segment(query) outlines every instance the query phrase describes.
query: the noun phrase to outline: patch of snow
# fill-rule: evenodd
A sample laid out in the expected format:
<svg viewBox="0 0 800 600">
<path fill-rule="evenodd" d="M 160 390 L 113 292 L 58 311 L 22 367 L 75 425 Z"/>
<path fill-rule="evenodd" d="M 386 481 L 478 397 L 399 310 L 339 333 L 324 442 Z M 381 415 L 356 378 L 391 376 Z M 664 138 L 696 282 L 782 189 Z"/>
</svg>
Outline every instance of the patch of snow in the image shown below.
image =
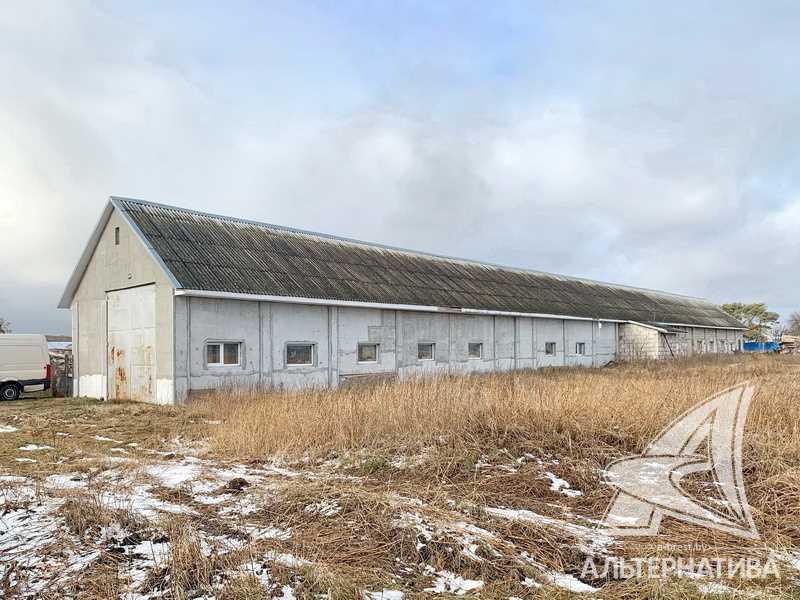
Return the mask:
<svg viewBox="0 0 800 600">
<path fill-rule="evenodd" d="M 550 479 L 551 483 L 550 490 L 558 492 L 569 497 L 574 497 L 581 496 L 583 492 L 571 488 L 570 484 L 565 480 L 560 478 L 550 471 L 546 471 L 545 475 Z"/>
<path fill-rule="evenodd" d="M 197 502 L 207 505 L 215 505 L 224 503 L 229 500 L 233 497 L 229 494 L 214 495 L 200 494 L 193 494 L 192 499 Z"/>
<path fill-rule="evenodd" d="M 426 571 L 436 576 L 432 587 L 423 590 L 431 593 L 448 593 L 458 595 L 462 595 L 482 588 L 485 583 L 481 580 L 471 580 L 446 570 L 436 571 L 428 565 Z"/>
<path fill-rule="evenodd" d="M 136 485 L 129 491 L 120 489 L 112 491 L 106 490 L 99 493 L 99 501 L 104 505 L 114 509 L 126 509 L 148 518 L 155 518 L 160 512 L 179 513 L 195 513 L 188 507 L 164 501 L 152 495 L 147 485 Z"/>
<path fill-rule="evenodd" d="M 128 451 L 123 448 L 119 447 L 113 447 L 108 451 L 124 454 L 129 454 Z"/>
<path fill-rule="evenodd" d="M 525 577 L 521 583 L 524 587 L 532 588 L 535 589 L 540 588 L 542 587 L 540 583 L 529 577 Z"/>
<path fill-rule="evenodd" d="M 0 566 L 0 580 L 14 562 L 28 574 L 28 584 L 37 592 L 50 576 L 46 568 L 43 573 L 38 567 L 46 567 L 47 555 L 46 548 L 55 542 L 60 526 L 60 519 L 54 514 L 62 501 L 49 500 L 36 506 L 12 510 L 5 513 L 0 521 L 0 555 L 2 559 Z"/>
<path fill-rule="evenodd" d="M 10 425 L 0 425 L 0 433 L 10 433 L 18 431 L 18 428 L 15 427 Z"/>
<path fill-rule="evenodd" d="M 568 574 L 551 571 L 545 569 L 542 574 L 549 582 L 555 586 L 574 593 L 593 593 L 599 591 L 599 589 L 584 583 L 572 575 Z"/>
<path fill-rule="evenodd" d="M 28 478 L 26 477 L 14 475 L 0 475 L 0 482 L 20 483 L 24 483 L 28 481 Z"/>
<path fill-rule="evenodd" d="M 282 467 L 274 465 L 264 465 L 263 470 L 269 474 L 274 475 L 281 475 L 286 477 L 293 478 L 302 476 L 302 473 L 297 471 Z"/>
<path fill-rule="evenodd" d="M 250 480 L 255 479 L 260 479 L 260 477 L 253 474 L 248 468 L 243 465 L 234 465 L 223 468 L 213 468 L 212 471 L 213 477 L 219 482 L 226 483 L 236 478 L 242 478 Z"/>
<path fill-rule="evenodd" d="M 208 425 L 218 425 L 222 424 L 222 421 L 220 420 L 204 420 L 204 423 Z"/>
<path fill-rule="evenodd" d="M 73 573 L 81 571 L 100 556 L 100 550 L 91 550 L 83 553 L 70 553 L 67 560 L 67 564 L 65 564 L 66 572 L 71 572 Z M 63 576 L 64 572 L 59 575 Z"/>
<path fill-rule="evenodd" d="M 223 507 L 219 510 L 219 514 L 222 516 L 234 515 L 243 516 L 251 515 L 259 510 L 261 506 L 254 497 L 247 495 L 249 496 L 237 496 L 233 497 L 234 501 L 232 504 Z"/>
<path fill-rule="evenodd" d="M 322 516 L 333 516 L 339 513 L 342 509 L 340 505 L 334 501 L 323 500 L 319 502 L 308 505 L 304 508 L 304 512 L 311 514 L 316 514 Z"/>
<path fill-rule="evenodd" d="M 260 584 L 267 588 L 268 588 L 272 585 L 270 569 L 260 562 L 254 562 L 245 563 L 239 566 L 236 570 L 241 573 L 252 576 L 257 579 Z"/>
<path fill-rule="evenodd" d="M 412 513 L 403 513 L 399 518 L 394 521 L 394 525 L 401 527 L 408 527 L 414 529 L 417 533 L 418 540 L 416 546 L 417 550 L 421 550 L 429 542 L 433 539 L 434 531 L 433 527 L 425 522 L 418 512 Z"/>
<path fill-rule="evenodd" d="M 18 450 L 25 451 L 35 451 L 50 450 L 54 449 L 50 446 L 46 445 L 27 444 L 26 445 L 19 447 Z"/>
<path fill-rule="evenodd" d="M 157 565 L 162 565 L 169 559 L 171 551 L 171 544 L 168 542 L 154 542 L 150 540 L 146 540 L 129 549 L 126 554 L 132 555 L 136 555 L 144 557 L 149 561 Z"/>
<path fill-rule="evenodd" d="M 78 489 L 87 487 L 87 482 L 77 473 L 70 474 L 56 474 L 48 476 L 44 482 L 47 487 L 59 489 Z"/>
<path fill-rule="evenodd" d="M 295 596 L 294 591 L 291 586 L 287 585 L 283 585 L 281 589 L 282 595 L 280 596 L 280 600 L 296 600 Z"/>
<path fill-rule="evenodd" d="M 599 589 L 584 583 L 572 575 L 551 570 L 533 559 L 528 552 L 522 552 L 520 556 L 523 560 L 539 569 L 546 580 L 554 586 L 576 593 L 592 593 L 598 591 Z"/>
<path fill-rule="evenodd" d="M 176 487 L 181 484 L 196 478 L 200 475 L 201 469 L 201 465 L 194 462 L 188 462 L 184 461 L 173 464 L 166 464 L 154 465 L 147 468 L 146 472 L 153 477 L 159 480 L 161 484 L 167 487 Z"/>
<path fill-rule="evenodd" d="M 253 540 L 273 539 L 282 540 L 288 540 L 291 536 L 291 532 L 288 530 L 275 527 L 268 527 L 264 528 L 253 524 L 248 524 L 243 527 L 244 532 L 248 534 Z"/>
<path fill-rule="evenodd" d="M 718 582 L 707 582 L 702 584 L 698 585 L 697 589 L 701 594 L 716 595 L 732 595 L 737 593 L 737 590 Z"/>
<path fill-rule="evenodd" d="M 462 533 L 461 539 L 459 540 L 462 546 L 462 554 L 475 561 L 479 562 L 484 559 L 476 553 L 481 546 L 477 542 L 497 539 L 494 534 L 480 527 L 464 522 L 447 523 L 447 528 L 453 530 L 458 531 Z M 497 554 L 496 550 L 490 547 L 490 551 Z"/>
<path fill-rule="evenodd" d="M 264 560 L 271 562 L 290 568 L 299 568 L 304 566 L 308 566 L 314 564 L 310 561 L 287 553 L 279 553 L 271 551 L 264 554 Z"/>
<path fill-rule="evenodd" d="M 403 592 L 399 590 L 384 589 L 380 591 L 369 592 L 365 592 L 365 600 L 403 600 L 404 596 Z"/>
<path fill-rule="evenodd" d="M 485 510 L 488 515 L 509 520 L 519 520 L 557 529 L 567 532 L 584 541 L 580 549 L 589 555 L 599 552 L 605 552 L 608 546 L 614 542 L 613 538 L 597 530 L 551 517 L 544 516 L 529 510 L 487 507 Z"/>
<path fill-rule="evenodd" d="M 0 507 L 7 505 L 15 505 L 32 502 L 37 499 L 36 489 L 26 482 L 19 485 L 13 485 L 17 482 L 9 482 L 0 489 Z M 2 561 L 2 556 L 0 553 L 0 564 Z M 0 516 L 0 522 L 2 522 L 2 516 Z M 0 535 L 2 535 L 2 529 L 0 529 Z M 1 515 L 3 510 L 0 510 Z"/>
<path fill-rule="evenodd" d="M 56 432 L 56 436 L 63 437 L 71 437 L 71 434 L 66 432 Z"/>
<path fill-rule="evenodd" d="M 94 438 L 95 440 L 103 442 L 111 442 L 119 444 L 123 443 L 122 441 L 103 436 L 97 435 L 95 435 Z"/>
<path fill-rule="evenodd" d="M 37 460 L 29 458 L 21 457 L 16 457 L 15 460 L 17 462 L 35 463 L 39 462 Z"/>
</svg>

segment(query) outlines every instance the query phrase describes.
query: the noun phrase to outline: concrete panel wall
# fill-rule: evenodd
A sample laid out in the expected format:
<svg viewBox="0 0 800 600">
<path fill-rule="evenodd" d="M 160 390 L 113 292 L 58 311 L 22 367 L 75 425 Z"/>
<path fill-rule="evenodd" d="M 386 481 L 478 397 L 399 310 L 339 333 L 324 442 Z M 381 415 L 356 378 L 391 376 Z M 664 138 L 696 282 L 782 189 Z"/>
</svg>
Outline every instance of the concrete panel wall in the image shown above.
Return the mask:
<svg viewBox="0 0 800 600">
<path fill-rule="evenodd" d="M 189 315 L 191 298 L 183 296 L 174 297 L 173 338 L 175 373 L 174 379 L 175 403 L 182 404 L 186 402 L 188 397 L 190 374 L 189 368 L 190 332 Z"/>
<path fill-rule="evenodd" d="M 192 379 L 192 389 L 210 389 L 234 382 L 240 385 L 254 385 L 259 383 L 261 364 L 261 348 L 259 330 L 259 302 L 218 299 L 192 298 L 189 302 L 191 320 L 189 326 L 190 337 L 189 354 L 189 373 Z M 240 364 L 235 366 L 213 366 L 207 364 L 206 347 L 208 343 L 226 343 L 236 343 L 240 344 Z M 182 323 L 184 319 L 183 315 L 177 321 Z M 184 363 L 179 366 L 185 368 Z"/>
<path fill-rule="evenodd" d="M 514 352 L 516 344 L 515 327 L 515 318 L 496 316 L 494 319 L 494 324 L 495 333 L 494 340 L 496 360 L 495 361 L 495 369 L 499 371 L 511 371 L 514 367 Z"/>
<path fill-rule="evenodd" d="M 593 323 L 590 321 L 564 321 L 566 344 L 566 354 L 567 366 L 576 366 L 591 367 L 593 364 Z M 578 344 L 583 344 L 584 350 L 582 354 L 578 352 Z"/>
<path fill-rule="evenodd" d="M 75 395 L 96 398 L 107 398 L 106 319 L 106 311 L 105 292 L 100 299 L 85 297 L 75 300 L 72 306 L 73 322 L 77 324 L 77 335 L 72 339 L 77 341 L 77 348 L 73 348 L 73 352 L 77 357 L 75 368 Z"/>
<path fill-rule="evenodd" d="M 428 313 L 406 312 L 398 311 L 398 326 L 400 333 L 401 346 L 399 346 L 401 353 L 401 360 L 398 366 L 398 371 L 401 377 L 448 371 L 450 364 L 450 315 L 439 313 Z M 434 360 L 419 360 L 418 355 L 418 347 L 419 343 L 431 343 L 435 344 Z"/>
<path fill-rule="evenodd" d="M 595 341 L 594 354 L 594 366 L 599 367 L 617 359 L 617 323 L 611 323 L 595 322 L 593 324 Z"/>
<path fill-rule="evenodd" d="M 450 328 L 450 357 L 453 370 L 464 372 L 485 372 L 494 370 L 495 351 L 494 346 L 494 318 L 490 316 L 472 316 L 453 314 L 449 316 Z M 481 343 L 481 358 L 469 358 L 468 349 L 470 343 Z"/>
<path fill-rule="evenodd" d="M 689 335 L 691 350 L 693 354 L 727 354 L 740 350 L 743 337 L 743 332 L 738 330 L 729 330 L 698 328 L 690 328 Z"/>
<path fill-rule="evenodd" d="M 333 347 L 338 348 L 338 374 L 340 378 L 377 374 L 394 373 L 397 368 L 396 318 L 395 311 L 365 308 L 333 308 L 338 314 L 337 330 L 338 334 L 338 343 Z M 378 344 L 377 362 L 358 362 L 358 346 L 363 343 Z"/>
<path fill-rule="evenodd" d="M 172 403 L 174 399 L 173 338 L 173 288 L 169 280 L 147 251 L 139 239 L 117 212 L 113 211 L 73 298 L 72 305 L 74 351 L 78 359 L 75 366 L 75 395 L 107 399 L 108 387 L 107 369 L 106 292 L 155 283 L 156 307 L 155 339 L 156 373 L 156 403 Z M 119 228 L 119 244 L 115 243 L 115 228 Z"/>
<path fill-rule="evenodd" d="M 535 367 L 534 357 L 533 334 L 533 319 L 525 317 L 515 317 L 516 332 L 515 363 L 515 369 L 529 369 Z"/>
<path fill-rule="evenodd" d="M 272 345 L 271 382 L 273 386 L 291 389 L 302 387 L 324 387 L 335 383 L 332 379 L 335 365 L 331 360 L 331 310 L 324 306 L 271 303 L 270 322 Z M 313 343 L 315 350 L 314 364 L 307 366 L 288 365 L 286 358 L 286 348 L 289 343 Z"/>
<path fill-rule="evenodd" d="M 535 367 L 550 367 L 563 366 L 566 364 L 565 357 L 565 340 L 564 321 L 559 319 L 541 319 L 537 318 L 533 320 L 533 332 L 535 348 Z M 546 354 L 547 342 L 556 343 L 556 353 L 553 355 Z"/>
</svg>

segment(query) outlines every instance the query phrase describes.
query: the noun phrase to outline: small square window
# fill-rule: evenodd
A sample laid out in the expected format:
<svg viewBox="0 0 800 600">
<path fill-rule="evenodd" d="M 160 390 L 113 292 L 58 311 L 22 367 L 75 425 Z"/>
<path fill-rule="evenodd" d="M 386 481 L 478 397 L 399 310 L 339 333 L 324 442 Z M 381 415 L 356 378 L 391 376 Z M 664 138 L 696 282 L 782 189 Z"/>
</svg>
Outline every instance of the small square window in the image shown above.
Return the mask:
<svg viewBox="0 0 800 600">
<path fill-rule="evenodd" d="M 482 357 L 483 344 L 476 342 L 469 342 L 468 345 L 468 358 L 473 359 L 481 359 Z"/>
<path fill-rule="evenodd" d="M 585 355 L 586 353 L 586 344 L 583 342 L 579 342 L 577 343 L 576 344 L 576 355 Z"/>
<path fill-rule="evenodd" d="M 115 245 L 119 245 L 120 243 L 120 229 L 119 227 L 115 227 L 114 232 L 114 239 Z"/>
<path fill-rule="evenodd" d="M 556 342 L 546 342 L 545 345 L 545 354 L 548 355 L 554 356 L 556 353 Z"/>
<path fill-rule="evenodd" d="M 378 344 L 368 343 L 363 343 L 358 345 L 358 362 L 378 362 Z"/>
<path fill-rule="evenodd" d="M 418 360 L 435 360 L 435 343 L 418 343 Z"/>
<path fill-rule="evenodd" d="M 314 365 L 314 345 L 309 343 L 300 343 L 298 344 L 287 344 L 286 349 L 286 365 Z"/>
<path fill-rule="evenodd" d="M 206 364 L 209 366 L 238 366 L 240 363 L 240 343 L 236 342 L 217 342 L 215 343 L 210 343 L 206 345 Z"/>
</svg>

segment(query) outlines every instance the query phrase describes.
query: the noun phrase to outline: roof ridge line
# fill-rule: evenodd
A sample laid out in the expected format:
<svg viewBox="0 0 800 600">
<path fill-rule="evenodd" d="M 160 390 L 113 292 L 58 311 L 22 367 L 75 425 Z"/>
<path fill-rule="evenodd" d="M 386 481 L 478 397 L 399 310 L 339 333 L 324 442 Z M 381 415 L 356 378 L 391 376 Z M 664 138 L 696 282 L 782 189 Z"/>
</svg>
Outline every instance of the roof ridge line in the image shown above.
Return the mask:
<svg viewBox="0 0 800 600">
<path fill-rule="evenodd" d="M 200 216 L 265 227 L 302 235 L 305 235 L 358 245 L 406 253 L 419 256 L 446 260 L 500 269 L 566 279 L 594 285 L 599 285 L 700 301 L 712 303 L 709 299 L 701 297 L 655 289 L 602 281 L 598 280 L 506 265 L 484 261 L 451 256 L 361 240 L 341 236 L 259 221 L 160 203 L 129 197 L 112 195 L 108 199 L 140 204 L 142 205 L 188 213 Z"/>
</svg>

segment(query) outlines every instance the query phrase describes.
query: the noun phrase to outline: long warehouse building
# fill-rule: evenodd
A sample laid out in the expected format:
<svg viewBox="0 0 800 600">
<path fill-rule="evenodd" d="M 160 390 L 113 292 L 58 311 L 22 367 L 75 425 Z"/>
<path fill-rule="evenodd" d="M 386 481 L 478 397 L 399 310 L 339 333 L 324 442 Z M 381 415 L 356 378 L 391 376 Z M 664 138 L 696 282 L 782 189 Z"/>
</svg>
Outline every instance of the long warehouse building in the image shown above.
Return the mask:
<svg viewBox="0 0 800 600">
<path fill-rule="evenodd" d="M 742 325 L 711 302 L 697 298 L 440 256 L 125 198 L 111 197 L 66 287 L 59 306 L 71 310 L 76 395 L 171 404 L 188 402 L 192 391 L 239 384 L 283 387 L 336 386 L 351 379 L 426 374 L 448 371 L 498 371 L 560 366 L 600 367 L 613 360 L 658 359 L 702 353 L 729 353 L 742 349 Z"/>
</svg>

